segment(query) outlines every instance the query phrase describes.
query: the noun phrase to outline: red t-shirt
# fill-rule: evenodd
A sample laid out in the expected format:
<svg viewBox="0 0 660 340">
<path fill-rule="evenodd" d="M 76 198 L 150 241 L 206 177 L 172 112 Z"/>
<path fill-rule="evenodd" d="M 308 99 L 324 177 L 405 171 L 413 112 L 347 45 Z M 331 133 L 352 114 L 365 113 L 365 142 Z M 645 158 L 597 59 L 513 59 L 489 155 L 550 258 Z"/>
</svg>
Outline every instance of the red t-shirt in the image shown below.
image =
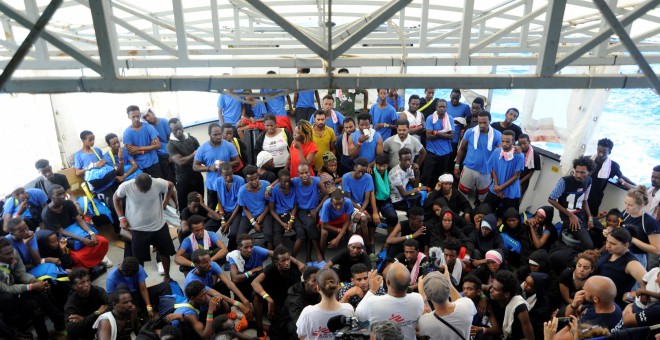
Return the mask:
<svg viewBox="0 0 660 340">
<path fill-rule="evenodd" d="M 301 163 L 300 161 L 298 149 L 294 148 L 293 143 L 290 146 L 290 173 L 291 177 L 298 177 L 298 167 Z M 318 151 L 318 148 L 314 142 L 311 141 L 305 144 L 302 144 L 302 151 L 304 156 L 307 157 L 310 153 Z M 313 166 L 313 162 L 309 165 L 310 171 L 310 175 L 314 176 Z"/>
</svg>

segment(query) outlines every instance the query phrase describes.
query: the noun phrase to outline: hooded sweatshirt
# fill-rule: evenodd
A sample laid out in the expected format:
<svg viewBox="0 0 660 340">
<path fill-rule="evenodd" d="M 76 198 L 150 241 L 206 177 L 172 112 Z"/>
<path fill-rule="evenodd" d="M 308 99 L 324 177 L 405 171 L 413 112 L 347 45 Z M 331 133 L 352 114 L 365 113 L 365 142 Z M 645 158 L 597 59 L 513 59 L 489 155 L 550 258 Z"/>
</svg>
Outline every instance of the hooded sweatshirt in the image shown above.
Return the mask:
<svg viewBox="0 0 660 340">
<path fill-rule="evenodd" d="M 534 284 L 534 293 L 527 296 L 527 294 L 523 294 L 523 297 L 527 299 L 529 304 L 529 298 L 534 295 L 535 302 L 533 306 L 530 305 L 529 316 L 536 338 L 541 339 L 543 338 L 543 326 L 544 322 L 550 319 L 553 311 L 547 292 L 547 289 L 550 283 L 550 276 L 547 274 L 539 272 L 533 272 L 528 275 L 532 277 Z"/>
<path fill-rule="evenodd" d="M 488 214 L 482 220 L 480 228 L 484 226 L 484 222 L 490 224 L 491 232 L 487 236 L 483 236 L 481 229 L 472 234 L 472 241 L 474 245 L 475 251 L 479 250 L 479 254 L 474 253 L 473 258 L 483 258 L 487 251 L 494 249 L 500 249 L 505 250 L 504 242 L 501 236 L 497 230 L 497 220 L 494 214 Z M 503 255 L 506 259 L 506 250 Z"/>
<path fill-rule="evenodd" d="M 532 246 L 531 237 L 529 233 L 529 228 L 521 222 L 518 223 L 517 227 L 513 228 L 508 225 L 505 221 L 510 218 L 515 218 L 519 219 L 518 211 L 514 208 L 510 208 L 505 211 L 503 218 L 503 223 L 498 230 L 502 233 L 506 233 L 505 238 L 507 237 L 518 243 L 520 251 L 510 251 L 508 259 L 510 265 L 516 268 L 524 264 L 524 262 L 532 251 Z M 511 250 L 509 245 L 507 249 Z"/>
<path fill-rule="evenodd" d="M 456 222 L 457 216 L 451 209 L 445 207 L 441 212 L 440 217 L 436 216 L 426 225 L 430 225 L 430 230 L 427 230 L 429 237 L 430 247 L 437 247 L 442 246 L 443 241 L 449 238 L 454 238 L 460 241 L 461 245 L 465 246 L 467 250 L 467 254 L 472 254 L 474 246 L 471 240 L 467 237 L 464 234 L 457 226 Z M 442 225 L 441 218 L 447 213 L 451 213 L 453 220 L 451 229 L 447 235 Z"/>
</svg>

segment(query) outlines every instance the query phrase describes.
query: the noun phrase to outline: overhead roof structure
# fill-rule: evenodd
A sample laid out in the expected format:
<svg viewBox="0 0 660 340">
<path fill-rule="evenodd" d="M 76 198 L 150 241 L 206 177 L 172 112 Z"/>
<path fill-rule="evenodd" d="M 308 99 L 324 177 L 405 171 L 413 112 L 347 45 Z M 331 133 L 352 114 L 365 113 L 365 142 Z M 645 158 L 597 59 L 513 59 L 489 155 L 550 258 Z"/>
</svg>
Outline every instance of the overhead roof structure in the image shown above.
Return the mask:
<svg viewBox="0 0 660 340">
<path fill-rule="evenodd" d="M 0 63 L 7 81 L 0 81 L 0 91 L 36 93 L 86 92 L 213 91 L 230 88 L 279 88 L 283 89 L 396 87 L 525 88 L 629 88 L 652 87 L 660 94 L 660 82 L 650 65 L 660 63 L 660 0 L 479 0 L 447 1 L 415 0 L 161 0 L 157 1 L 101 0 L 0 0 L 0 18 L 5 39 L 0 40 Z M 606 73 L 599 66 L 637 65 L 640 72 L 632 74 Z M 529 72 L 505 74 L 496 72 L 498 66 L 520 66 Z M 302 67 L 324 69 L 323 73 L 296 76 L 295 69 Z M 250 69 L 259 70 L 275 68 L 279 75 L 248 74 Z M 47 24 L 42 32 L 37 28 L 30 34 L 41 15 Z M 371 74 L 359 70 L 371 70 L 375 67 L 396 71 Z M 351 74 L 338 76 L 332 72 L 343 67 L 351 69 Z M 29 53 L 23 58 L 20 53 L 22 43 Z"/>
</svg>

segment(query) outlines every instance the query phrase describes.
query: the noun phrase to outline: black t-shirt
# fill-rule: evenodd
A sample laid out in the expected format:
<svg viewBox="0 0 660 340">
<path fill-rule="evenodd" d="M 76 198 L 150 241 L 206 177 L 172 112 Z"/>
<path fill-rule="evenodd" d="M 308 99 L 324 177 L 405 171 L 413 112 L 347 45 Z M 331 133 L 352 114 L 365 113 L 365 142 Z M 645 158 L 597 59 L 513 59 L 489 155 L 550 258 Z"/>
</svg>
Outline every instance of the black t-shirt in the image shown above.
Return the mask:
<svg viewBox="0 0 660 340">
<path fill-rule="evenodd" d="M 48 180 L 42 176 L 39 177 L 26 185 L 26 188 L 36 188 L 41 190 L 48 195 L 48 190 L 51 186 L 55 184 L 59 185 L 63 187 L 65 191 L 70 189 L 70 185 L 65 175 L 58 173 L 54 173 L 54 177 L 53 177 L 52 181 Z"/>
<path fill-rule="evenodd" d="M 56 213 L 48 206 L 45 207 L 42 212 L 42 219 L 44 223 L 45 228 L 54 232 L 58 232 L 60 228 L 64 229 L 72 224 L 76 222 L 76 218 L 79 214 L 77 209 L 74 203 L 68 200 L 64 201 L 64 206 L 61 213 Z"/>
<path fill-rule="evenodd" d="M 208 220 L 208 211 L 205 209 L 200 207 L 197 213 L 193 214 L 187 206 L 181 211 L 180 215 L 180 219 L 186 221 L 193 215 L 198 215 L 205 218 L 205 220 Z"/>
<path fill-rule="evenodd" d="M 423 235 L 421 235 L 415 238 L 414 239 L 418 241 L 420 246 L 420 251 L 424 251 L 425 247 L 429 245 L 429 232 L 427 231 L 428 232 Z M 409 221 L 408 220 L 400 222 L 401 230 L 401 231 L 400 235 L 403 236 L 410 235 L 414 234 L 415 231 L 414 231 L 410 228 Z"/>
<path fill-rule="evenodd" d="M 339 266 L 339 277 L 342 282 L 350 281 L 351 277 L 351 266 L 357 263 L 361 263 L 366 264 L 367 268 L 371 268 L 371 262 L 369 256 L 364 252 L 356 259 L 351 258 L 350 253 L 348 249 L 344 249 L 336 255 L 331 259 L 332 263 Z"/>
<path fill-rule="evenodd" d="M 69 296 L 67 301 L 64 307 L 66 328 L 68 336 L 72 338 L 84 340 L 90 339 L 95 339 L 96 330 L 92 327 L 97 318 L 92 314 L 103 305 L 108 305 L 108 297 L 104 289 L 93 285 L 90 288 L 90 294 L 87 298 L 83 298 L 72 292 Z M 79 315 L 83 317 L 83 321 L 74 323 L 69 321 L 69 315 Z"/>
<path fill-rule="evenodd" d="M 264 289 L 279 306 L 283 306 L 287 296 L 287 292 L 289 288 L 300 281 L 301 273 L 298 267 L 292 263 L 289 270 L 283 273 L 280 272 L 275 264 L 271 263 L 266 266 L 263 271 L 265 277 L 261 284 Z"/>
<path fill-rule="evenodd" d="M 533 170 L 540 170 L 541 168 L 540 154 L 538 152 L 534 151 L 533 152 L 533 168 L 529 168 L 525 166 L 520 176 L 521 179 L 523 177 Z"/>
<path fill-rule="evenodd" d="M 179 155 L 184 156 L 182 157 L 188 156 L 197 150 L 200 145 L 197 139 L 191 135 L 188 135 L 188 138 L 181 140 L 177 140 L 171 139 L 167 144 L 167 151 L 170 156 Z M 182 166 L 175 164 L 175 172 L 177 180 L 183 180 L 200 174 L 192 169 L 193 162 Z"/>
<path fill-rule="evenodd" d="M 577 290 L 577 289 L 574 282 L 573 277 L 574 268 L 565 268 L 561 273 L 558 278 L 558 283 L 560 283 L 568 287 L 569 291 L 569 296 L 572 300 L 573 299 Z"/>
<path fill-rule="evenodd" d="M 270 183 L 273 183 L 276 179 L 277 181 L 277 176 L 271 171 L 265 171 L 259 178 L 260 180 L 264 180 Z"/>
<path fill-rule="evenodd" d="M 432 103 L 422 110 L 420 110 L 424 115 L 425 119 L 430 115 L 436 112 L 438 98 L 433 98 L 433 99 Z M 424 107 L 425 106 L 427 102 L 426 98 L 422 97 L 421 99 L 420 97 L 420 108 Z"/>
<path fill-rule="evenodd" d="M 525 337 L 523 332 L 522 327 L 519 316 L 520 313 L 528 310 L 527 305 L 525 304 L 521 304 L 515 308 L 511 335 L 506 339 L 522 339 Z M 496 319 L 500 326 L 502 327 L 505 313 L 506 306 L 502 307 L 496 301 L 490 300 L 489 305 L 493 311 L 493 315 Z"/>
<path fill-rule="evenodd" d="M 502 133 L 503 132 L 507 130 L 510 130 L 514 132 L 515 136 L 514 143 L 522 133 L 522 132 L 521 128 L 517 125 L 512 123 L 509 127 L 506 128 L 501 125 L 500 122 L 493 122 L 492 124 L 491 122 L 491 127 L 498 131 Z"/>
</svg>

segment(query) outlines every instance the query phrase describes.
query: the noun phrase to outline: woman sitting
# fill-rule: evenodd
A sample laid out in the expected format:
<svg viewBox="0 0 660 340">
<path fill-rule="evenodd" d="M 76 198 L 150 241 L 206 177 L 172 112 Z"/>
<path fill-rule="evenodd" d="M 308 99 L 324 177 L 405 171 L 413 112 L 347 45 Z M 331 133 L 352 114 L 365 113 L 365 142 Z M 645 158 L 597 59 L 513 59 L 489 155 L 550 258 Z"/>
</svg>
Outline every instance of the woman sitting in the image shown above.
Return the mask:
<svg viewBox="0 0 660 340">
<path fill-rule="evenodd" d="M 575 293 L 583 289 L 584 284 L 594 271 L 597 263 L 598 253 L 593 250 L 587 250 L 577 255 L 577 261 L 574 268 L 567 268 L 563 271 L 561 273 L 557 279 L 558 288 L 561 301 L 560 304 L 561 308 L 558 313 L 558 316 L 564 316 L 565 306 L 572 304 Z"/>
</svg>

